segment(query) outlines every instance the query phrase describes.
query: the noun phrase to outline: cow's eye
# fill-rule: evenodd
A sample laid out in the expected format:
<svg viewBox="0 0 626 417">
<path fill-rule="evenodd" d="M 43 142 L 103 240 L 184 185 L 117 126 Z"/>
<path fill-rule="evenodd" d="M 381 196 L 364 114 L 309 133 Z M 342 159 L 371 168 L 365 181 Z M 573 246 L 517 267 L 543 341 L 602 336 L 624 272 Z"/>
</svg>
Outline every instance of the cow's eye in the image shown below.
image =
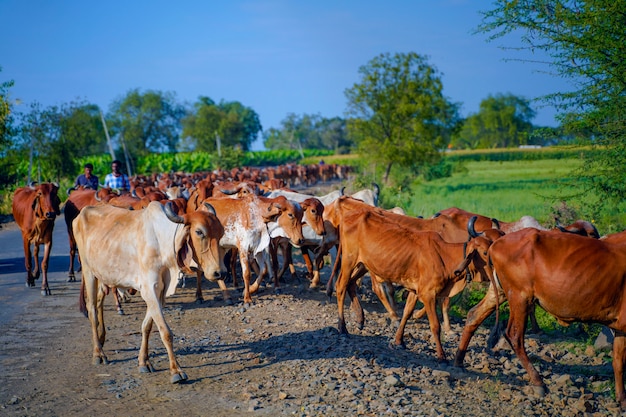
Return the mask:
<svg viewBox="0 0 626 417">
<path fill-rule="evenodd" d="M 203 237 L 204 235 L 203 231 L 199 229 L 198 228 L 195 232 L 198 237 Z"/>
</svg>

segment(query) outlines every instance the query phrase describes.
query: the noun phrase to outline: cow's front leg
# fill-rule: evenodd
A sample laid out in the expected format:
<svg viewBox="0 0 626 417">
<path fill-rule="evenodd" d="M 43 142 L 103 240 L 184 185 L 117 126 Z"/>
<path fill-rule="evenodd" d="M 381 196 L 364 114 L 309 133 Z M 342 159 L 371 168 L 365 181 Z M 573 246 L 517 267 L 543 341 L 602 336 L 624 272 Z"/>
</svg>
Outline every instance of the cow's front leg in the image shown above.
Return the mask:
<svg viewBox="0 0 626 417">
<path fill-rule="evenodd" d="M 51 250 L 52 242 L 50 241 L 44 245 L 44 254 L 41 265 L 42 276 L 42 280 L 41 293 L 44 296 L 51 295 L 51 292 L 49 288 L 48 281 L 48 277 L 47 275 L 49 258 Z"/>
</svg>

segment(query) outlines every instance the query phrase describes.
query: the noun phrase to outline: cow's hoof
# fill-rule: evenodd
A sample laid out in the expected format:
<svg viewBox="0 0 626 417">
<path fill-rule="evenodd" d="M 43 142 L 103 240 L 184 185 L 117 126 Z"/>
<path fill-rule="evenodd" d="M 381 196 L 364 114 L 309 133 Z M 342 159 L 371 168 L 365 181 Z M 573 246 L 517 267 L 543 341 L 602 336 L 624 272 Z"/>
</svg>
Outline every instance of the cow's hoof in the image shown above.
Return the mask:
<svg viewBox="0 0 626 417">
<path fill-rule="evenodd" d="M 204 299 L 201 297 L 197 297 L 195 301 L 196 304 L 200 304 L 204 303 Z"/>
<path fill-rule="evenodd" d="M 92 363 L 94 365 L 100 365 L 102 364 L 107 365 L 108 363 L 108 359 L 105 357 L 98 356 L 93 358 Z"/>
<path fill-rule="evenodd" d="M 121 307 L 117 309 L 118 316 L 119 315 L 124 315 L 124 312 L 122 308 Z"/>
<path fill-rule="evenodd" d="M 139 372 L 142 373 L 151 373 L 155 371 L 155 370 L 151 364 L 149 363 L 147 363 L 147 364 L 143 366 L 139 366 Z"/>
<path fill-rule="evenodd" d="M 179 373 L 172 375 L 171 379 L 171 383 L 176 384 L 176 383 L 180 383 L 185 381 L 189 378 L 188 377 L 185 373 L 181 371 Z"/>
<path fill-rule="evenodd" d="M 41 293 L 42 296 L 46 296 L 51 295 L 51 293 L 50 289 L 43 289 L 42 288 Z"/>
<path fill-rule="evenodd" d="M 530 385 L 524 392 L 526 393 L 537 398 L 541 398 L 545 397 L 547 393 L 547 388 L 543 385 L 534 386 L 536 385 Z"/>
<path fill-rule="evenodd" d="M 393 340 L 389 342 L 389 348 L 395 350 L 405 350 L 406 348 L 406 347 L 404 343 L 396 344 Z"/>
<path fill-rule="evenodd" d="M 281 295 L 282 293 L 282 289 L 280 288 L 275 288 L 274 291 L 275 295 Z"/>
</svg>

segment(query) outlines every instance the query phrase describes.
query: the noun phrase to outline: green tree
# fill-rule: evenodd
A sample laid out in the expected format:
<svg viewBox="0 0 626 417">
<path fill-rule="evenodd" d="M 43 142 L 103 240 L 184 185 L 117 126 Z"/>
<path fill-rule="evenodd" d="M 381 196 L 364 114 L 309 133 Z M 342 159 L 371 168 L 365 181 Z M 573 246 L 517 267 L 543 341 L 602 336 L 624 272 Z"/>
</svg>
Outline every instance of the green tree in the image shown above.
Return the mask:
<svg viewBox="0 0 626 417">
<path fill-rule="evenodd" d="M 333 150 L 338 153 L 346 153 L 350 148 L 352 142 L 348 139 L 345 120 L 338 117 L 330 119 L 324 118 L 318 114 L 310 115 L 306 114 L 300 115 L 290 113 L 281 122 L 281 129 L 271 128 L 264 132 L 264 145 L 266 149 L 275 150 L 281 149 L 290 150 L 313 149 L 320 149 Z"/>
<path fill-rule="evenodd" d="M 349 153 L 354 144 L 349 138 L 347 130 L 347 124 L 345 120 L 339 117 L 335 117 L 333 118 L 322 118 L 318 124 L 318 128 L 320 139 L 320 149 L 325 149 L 332 150 L 337 154 L 342 154 Z"/>
<path fill-rule="evenodd" d="M 12 80 L 6 81 L 0 83 L 0 151 L 4 150 L 4 147 L 8 145 L 10 141 L 12 122 L 12 107 L 10 103 L 9 88 L 13 87 L 14 83 Z M 2 71 L 2 67 L 0 67 L 0 72 Z"/>
<path fill-rule="evenodd" d="M 544 51 L 549 57 L 548 63 L 558 76 L 569 79 L 572 83 L 572 91 L 556 92 L 541 98 L 559 110 L 559 118 L 567 135 L 587 134 L 595 144 L 606 147 L 607 153 L 592 153 L 601 157 L 588 156 L 582 170 L 578 172 L 578 189 L 585 193 L 585 188 L 597 190 L 607 197 L 612 197 L 623 200 L 626 196 L 626 101 L 626 59 L 626 32 L 625 28 L 626 2 L 609 0 L 589 0 L 585 1 L 563 0 L 556 1 L 534 0 L 521 1 L 497 0 L 492 10 L 484 12 L 482 24 L 476 30 L 481 33 L 490 33 L 490 40 L 521 33 L 522 46 L 514 45 L 509 48 Z"/>
<path fill-rule="evenodd" d="M 20 159 L 12 147 L 12 139 L 15 132 L 13 124 L 14 120 L 13 116 L 12 105 L 10 100 L 9 89 L 15 84 L 12 80 L 0 82 L 0 188 L 4 188 L 4 186 L 14 182 L 16 178 L 16 166 Z M 3 70 L 0 66 L 0 72 Z"/>
<path fill-rule="evenodd" d="M 188 113 L 186 117 L 182 120 L 183 132 L 187 148 L 202 151 L 212 152 L 216 150 L 218 137 L 222 146 L 248 151 L 262 129 L 260 121 L 256 112 L 238 102 L 227 102 L 223 101 L 217 104 L 209 97 L 201 96 L 194 105 L 194 111 Z"/>
<path fill-rule="evenodd" d="M 181 120 L 186 114 L 185 108 L 177 102 L 174 93 L 149 90 L 143 93 L 135 89 L 130 91 L 123 97 L 114 101 L 110 108 L 107 120 L 111 121 L 111 133 L 119 135 L 117 139 L 124 142 L 120 145 L 125 145 L 128 152 L 134 160 L 151 152 L 175 152 L 180 139 L 181 125 Z"/>
<path fill-rule="evenodd" d="M 452 141 L 453 147 L 473 149 L 479 148 L 516 147 L 520 145 L 528 144 L 530 134 L 533 128 L 531 121 L 535 116 L 535 111 L 531 108 L 528 100 L 511 94 L 498 94 L 494 96 L 491 95 L 481 101 L 478 113 L 470 115 L 465 121 L 460 131 L 455 135 Z"/>
<path fill-rule="evenodd" d="M 61 114 L 59 107 L 55 106 L 43 107 L 39 102 L 32 102 L 28 111 L 20 115 L 18 133 L 16 137 L 16 146 L 20 147 L 22 151 L 28 155 L 28 167 L 26 173 L 28 177 L 23 179 L 38 182 L 51 180 L 58 181 L 63 177 L 75 173 L 71 150 L 61 132 L 60 124 Z"/>
<path fill-rule="evenodd" d="M 417 171 L 422 167 L 437 162 L 441 157 L 439 150 L 445 147 L 449 142 L 453 131 L 458 122 L 458 105 L 450 102 L 443 94 L 443 86 L 439 72 L 429 64 L 426 57 L 411 53 L 381 54 L 359 69 L 361 81 L 345 91 L 348 102 L 348 114 L 353 117 L 348 121 L 348 130 L 357 142 L 361 153 L 366 154 L 372 161 L 380 163 L 385 167 L 384 182 L 388 181 L 391 169 L 394 164 Z"/>
<path fill-rule="evenodd" d="M 91 155 L 101 154 L 107 152 L 107 146 L 106 137 L 102 123 L 99 107 L 94 104 L 83 102 L 77 102 L 62 105 L 60 109 L 59 126 L 61 136 L 66 147 L 68 147 L 73 158 L 79 158 Z"/>
</svg>

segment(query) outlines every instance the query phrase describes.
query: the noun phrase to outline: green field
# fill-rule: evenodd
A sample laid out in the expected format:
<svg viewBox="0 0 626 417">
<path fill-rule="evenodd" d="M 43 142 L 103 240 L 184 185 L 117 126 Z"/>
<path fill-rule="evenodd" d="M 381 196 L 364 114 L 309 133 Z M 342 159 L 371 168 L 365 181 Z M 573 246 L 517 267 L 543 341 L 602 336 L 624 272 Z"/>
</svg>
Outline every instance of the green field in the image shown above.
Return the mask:
<svg viewBox="0 0 626 417">
<path fill-rule="evenodd" d="M 580 161 L 576 159 L 545 159 L 541 160 L 499 162 L 486 161 L 462 163 L 461 168 L 450 177 L 427 182 L 415 183 L 410 190 L 399 190 L 389 187 L 383 189 L 382 198 L 384 207 L 400 206 L 406 210 L 409 215 L 429 217 L 440 210 L 454 206 L 495 218 L 502 221 L 514 221 L 525 215 L 531 215 L 548 227 L 554 225 L 553 214 L 556 208 L 564 206 L 557 196 L 563 194 L 562 184 L 568 177 L 571 171 L 579 166 Z M 602 235 L 623 230 L 626 225 L 626 204 L 606 207 L 603 215 L 584 214 L 590 211 L 575 201 L 564 201 L 568 211 L 576 217 L 594 222 Z M 589 195 L 589 201 L 596 197 Z"/>
</svg>

